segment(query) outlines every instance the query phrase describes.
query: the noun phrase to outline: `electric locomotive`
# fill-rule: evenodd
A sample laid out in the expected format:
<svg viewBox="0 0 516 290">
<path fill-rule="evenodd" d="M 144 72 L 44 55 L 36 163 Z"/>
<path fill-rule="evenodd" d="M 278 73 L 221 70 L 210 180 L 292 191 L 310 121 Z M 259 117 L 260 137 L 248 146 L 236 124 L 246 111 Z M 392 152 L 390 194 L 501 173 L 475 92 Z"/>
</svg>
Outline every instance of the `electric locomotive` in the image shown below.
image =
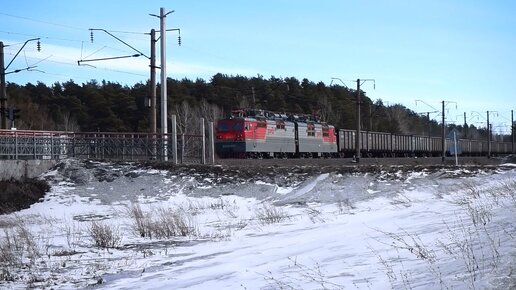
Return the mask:
<svg viewBox="0 0 516 290">
<path fill-rule="evenodd" d="M 277 113 L 261 110 L 247 109 L 233 110 L 230 117 L 219 120 L 217 124 L 215 145 L 217 154 L 223 158 L 274 158 L 313 157 L 326 157 L 338 153 L 337 140 L 334 126 L 321 122 L 312 116 Z"/>
</svg>

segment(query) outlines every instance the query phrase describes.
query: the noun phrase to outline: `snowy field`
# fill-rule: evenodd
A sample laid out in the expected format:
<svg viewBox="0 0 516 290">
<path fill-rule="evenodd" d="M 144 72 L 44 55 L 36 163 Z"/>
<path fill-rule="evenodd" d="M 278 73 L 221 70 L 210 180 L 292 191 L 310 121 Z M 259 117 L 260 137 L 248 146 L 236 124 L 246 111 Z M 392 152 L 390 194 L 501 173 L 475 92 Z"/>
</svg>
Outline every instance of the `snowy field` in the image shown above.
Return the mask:
<svg viewBox="0 0 516 290">
<path fill-rule="evenodd" d="M 110 164 L 69 160 L 42 177 L 53 185 L 43 201 L 17 213 L 0 216 L 0 289 L 44 288 L 49 289 L 91 288 L 108 289 L 512 289 L 516 288 L 516 169 L 507 165 L 489 169 L 447 168 L 436 170 L 389 170 L 365 173 L 322 172 L 310 175 L 300 169 L 278 176 L 259 178 L 240 178 L 234 175 L 199 173 L 194 168 L 169 171 L 139 168 L 131 164 Z"/>
</svg>

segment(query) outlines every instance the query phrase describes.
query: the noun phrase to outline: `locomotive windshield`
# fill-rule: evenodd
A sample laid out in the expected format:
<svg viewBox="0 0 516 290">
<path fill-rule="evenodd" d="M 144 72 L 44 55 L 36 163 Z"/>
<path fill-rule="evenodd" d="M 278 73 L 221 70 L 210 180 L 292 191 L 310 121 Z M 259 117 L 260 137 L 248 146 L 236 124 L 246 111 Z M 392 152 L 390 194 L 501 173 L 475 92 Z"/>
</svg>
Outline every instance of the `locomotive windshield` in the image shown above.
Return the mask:
<svg viewBox="0 0 516 290">
<path fill-rule="evenodd" d="M 219 121 L 217 127 L 217 131 L 220 132 L 243 131 L 243 122 L 227 121 Z"/>
</svg>

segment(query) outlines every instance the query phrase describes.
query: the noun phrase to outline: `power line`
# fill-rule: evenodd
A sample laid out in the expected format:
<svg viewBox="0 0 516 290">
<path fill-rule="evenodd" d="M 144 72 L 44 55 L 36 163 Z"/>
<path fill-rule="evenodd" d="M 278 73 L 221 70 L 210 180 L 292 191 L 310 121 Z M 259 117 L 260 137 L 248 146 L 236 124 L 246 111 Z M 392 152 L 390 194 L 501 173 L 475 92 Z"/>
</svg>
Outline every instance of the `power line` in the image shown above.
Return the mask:
<svg viewBox="0 0 516 290">
<path fill-rule="evenodd" d="M 84 30 L 86 29 L 78 27 L 62 24 L 60 24 L 52 22 L 36 19 L 23 16 L 19 16 L 5 13 L 0 12 L 0 15 L 2 15 L 14 18 L 26 20 L 51 25 L 62 27 L 70 29 L 79 30 Z"/>
<path fill-rule="evenodd" d="M 71 59 L 63 57 L 58 57 L 60 58 L 69 61 L 69 62 L 62 61 L 50 59 L 49 57 L 56 57 L 52 55 L 49 55 L 51 56 L 45 58 L 31 57 L 26 57 L 29 59 L 37 60 L 41 62 L 43 62 L 41 61 L 50 62 L 63 65 L 69 65 L 74 67 L 78 67 L 77 66 L 76 60 Z M 97 69 L 108 71 L 138 76 L 147 77 L 147 75 L 127 71 L 119 70 L 103 67 L 94 67 Z M 49 74 L 51 73 L 46 73 Z"/>
<path fill-rule="evenodd" d="M 106 30 L 113 33 L 131 34 L 138 35 L 145 35 L 149 33 L 137 32 L 124 31 L 110 30 Z"/>
<path fill-rule="evenodd" d="M 51 22 L 36 19 L 27 17 L 19 16 L 14 15 L 0 12 L 0 15 L 3 15 L 15 18 L 17 18 L 31 21 L 43 23 L 51 25 L 64 27 L 72 29 L 81 30 L 86 30 L 88 29 L 77 27 Z M 115 30 L 114 30 L 109 30 L 110 32 L 126 34 L 143 35 L 147 34 L 144 32 L 125 31 Z M 24 34 L 19 34 L 22 35 Z"/>
<path fill-rule="evenodd" d="M 15 15 L 11 14 L 5 13 L 0 12 L 0 15 L 3 15 L 14 18 L 26 20 L 34 22 L 42 23 L 55 26 L 62 27 L 75 30 L 88 30 L 87 28 L 83 28 L 74 26 L 47 21 L 28 17 Z M 126 31 L 116 30 L 108 30 L 109 32 L 126 34 L 139 35 L 144 35 L 147 33 L 143 32 Z M 10 34 L 14 34 L 27 36 L 32 37 L 39 37 L 41 36 L 36 36 L 19 33 L 16 33 L 1 31 Z M 59 39 L 61 40 L 70 41 L 80 42 L 81 40 L 80 40 Z M 58 38 L 54 38 L 52 39 L 57 39 L 59 40 Z"/>
<path fill-rule="evenodd" d="M 4 33 L 10 35 L 17 35 L 27 37 L 37 37 L 43 39 L 51 40 L 55 40 L 71 42 L 81 42 L 86 40 L 71 39 L 63 38 L 59 38 L 55 37 L 45 36 L 31 34 L 12 32 L 8 31 L 0 30 L 0 33 Z M 19 44 L 23 43 L 24 42 L 20 42 Z"/>
</svg>

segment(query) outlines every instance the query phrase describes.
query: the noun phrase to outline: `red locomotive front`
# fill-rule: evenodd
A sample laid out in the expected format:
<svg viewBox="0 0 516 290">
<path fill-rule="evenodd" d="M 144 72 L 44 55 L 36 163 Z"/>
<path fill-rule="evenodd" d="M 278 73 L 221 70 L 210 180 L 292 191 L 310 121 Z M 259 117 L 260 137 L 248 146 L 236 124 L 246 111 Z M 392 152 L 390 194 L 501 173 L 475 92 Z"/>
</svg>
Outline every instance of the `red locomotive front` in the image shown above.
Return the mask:
<svg viewBox="0 0 516 290">
<path fill-rule="evenodd" d="M 244 158 L 249 157 L 258 158 L 267 157 L 286 157 L 290 155 L 294 155 L 296 151 L 295 132 L 294 123 L 287 121 L 285 116 L 260 110 L 237 110 L 232 113 L 231 117 L 219 120 L 217 125 L 216 136 L 216 151 L 220 157 Z"/>
</svg>

